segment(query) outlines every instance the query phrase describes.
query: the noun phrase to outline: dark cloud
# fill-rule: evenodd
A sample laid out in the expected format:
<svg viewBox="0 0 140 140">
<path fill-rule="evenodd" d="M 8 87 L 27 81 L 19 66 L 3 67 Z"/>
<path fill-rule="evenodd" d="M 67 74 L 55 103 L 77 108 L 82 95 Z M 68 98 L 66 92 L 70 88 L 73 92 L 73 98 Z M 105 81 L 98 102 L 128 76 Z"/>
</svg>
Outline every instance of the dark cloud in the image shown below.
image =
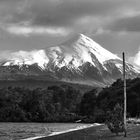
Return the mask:
<svg viewBox="0 0 140 140">
<path fill-rule="evenodd" d="M 106 17 L 110 16 L 116 12 L 120 10 L 125 6 L 125 7 L 129 6 L 128 7 L 132 6 L 132 0 L 119 0 L 115 1 L 111 0 L 29 0 L 28 3 L 23 12 L 15 12 L 12 16 L 14 17 L 9 21 L 15 23 L 23 21 L 27 21 L 27 20 L 31 21 L 31 24 L 37 26 L 63 26 L 68 26 L 72 25 L 76 22 L 81 18 L 86 16 L 97 17 Z M 138 0 L 133 0 L 133 4 L 137 2 L 138 4 Z M 7 0 L 5 1 L 9 1 L 11 0 Z M 13 0 L 15 1 L 17 0 Z"/>
<path fill-rule="evenodd" d="M 33 24 L 36 25 L 64 25 L 70 25 L 76 21 L 80 18 L 86 16 L 95 16 L 100 15 L 104 13 L 104 15 L 108 13 L 110 8 L 112 8 L 112 7 L 111 3 L 102 3 L 95 1 L 66 1 L 62 3 L 61 3 L 58 5 L 51 5 L 53 6 L 45 5 L 41 5 L 44 3 L 39 4 L 37 3 L 36 2 L 37 6 L 33 5 L 30 10 L 33 14 L 34 15 Z"/>
<path fill-rule="evenodd" d="M 84 16 L 96 15 L 102 12 L 107 14 L 107 10 L 109 5 L 107 3 L 102 5 L 99 4 L 99 2 L 94 2 L 94 3 L 91 1 L 83 2 L 85 1 L 67 1 L 61 2 L 56 4 L 55 2 L 53 3 L 48 1 L 42 0 L 35 0 L 33 1 L 29 1 L 29 5 L 31 6 L 25 8 L 25 9 L 26 10 L 21 13 L 15 13 L 13 16 L 12 20 L 10 19 L 13 23 L 19 22 L 27 20 L 32 20 L 32 24 L 34 25 L 41 26 L 51 25 L 52 26 L 63 26 L 70 25 L 78 19 Z"/>
<path fill-rule="evenodd" d="M 6 25 L 14 25 L 30 26 L 34 27 L 38 26 L 39 27 L 57 27 L 68 28 L 72 30 L 74 30 L 78 32 L 82 31 L 86 32 L 86 30 L 95 30 L 107 28 L 107 29 L 115 31 L 119 31 L 123 30 L 130 31 L 139 31 L 139 18 L 134 15 L 131 17 L 122 16 L 124 15 L 130 10 L 134 11 L 138 11 L 140 8 L 140 1 L 138 0 L 0 0 L 0 5 L 3 1 L 3 3 L 11 3 L 13 4 L 9 6 L 13 8 L 7 11 L 5 15 L 3 13 L 4 23 Z M 15 3 L 17 3 L 20 2 L 17 9 L 17 4 L 15 7 Z M 1 11 L 4 9 L 0 9 L 0 13 L 2 13 Z M 7 8 L 8 10 L 8 5 Z M 88 17 L 87 19 L 85 18 Z"/>
<path fill-rule="evenodd" d="M 3 19 L 8 19 L 6 18 L 15 16 L 15 12 L 16 14 L 19 10 L 17 9 L 21 7 L 22 4 L 23 6 L 23 2 L 24 4 L 26 0 L 0 0 L 0 23 L 1 23 Z"/>
<path fill-rule="evenodd" d="M 11 6 L 16 4 L 17 3 L 27 1 L 25 0 L 0 0 L 0 4 L 2 5 L 3 4 L 7 4 L 5 5 L 10 6 L 11 4 Z"/>
<path fill-rule="evenodd" d="M 24 0 L 0 0 L 0 2 L 17 2 L 22 1 Z"/>
<path fill-rule="evenodd" d="M 114 21 L 106 27 L 108 28 L 108 29 L 112 31 L 124 31 L 128 32 L 126 31 L 135 32 L 140 32 L 140 15 L 136 15 L 138 16 L 133 16 L 121 18 Z"/>
</svg>

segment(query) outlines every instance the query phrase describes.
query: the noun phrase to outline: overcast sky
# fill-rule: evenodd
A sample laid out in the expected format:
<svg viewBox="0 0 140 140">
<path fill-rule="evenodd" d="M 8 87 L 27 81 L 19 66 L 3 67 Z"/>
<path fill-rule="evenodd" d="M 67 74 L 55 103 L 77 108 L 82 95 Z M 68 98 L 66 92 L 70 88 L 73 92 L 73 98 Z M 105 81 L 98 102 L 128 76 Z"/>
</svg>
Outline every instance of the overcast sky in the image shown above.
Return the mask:
<svg viewBox="0 0 140 140">
<path fill-rule="evenodd" d="M 70 38 L 78 33 L 82 33 L 90 37 L 95 41 L 105 48 L 114 53 L 121 56 L 122 51 L 125 51 L 129 61 L 138 65 L 140 65 L 140 27 L 140 0 L 0 0 L 0 50 L 1 54 L 6 53 L 8 49 L 11 51 L 39 49 L 58 44 Z"/>
</svg>

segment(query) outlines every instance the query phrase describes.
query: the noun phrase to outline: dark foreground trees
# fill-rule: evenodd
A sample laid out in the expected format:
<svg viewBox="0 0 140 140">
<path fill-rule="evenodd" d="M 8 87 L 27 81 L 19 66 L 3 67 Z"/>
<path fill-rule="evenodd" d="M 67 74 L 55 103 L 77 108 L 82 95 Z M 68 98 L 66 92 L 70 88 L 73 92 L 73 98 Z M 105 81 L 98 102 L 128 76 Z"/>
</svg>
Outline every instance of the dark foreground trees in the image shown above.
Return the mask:
<svg viewBox="0 0 140 140">
<path fill-rule="evenodd" d="M 110 86 L 105 88 L 99 92 L 96 88 L 84 94 L 82 94 L 77 90 L 70 86 L 63 85 L 59 86 L 51 86 L 46 89 L 40 88 L 34 89 L 30 89 L 18 87 L 14 87 L 4 88 L 0 89 L 0 121 L 14 121 L 19 122 L 23 121 L 46 122 L 74 122 L 80 120 L 83 122 L 105 122 L 107 118 L 108 114 L 107 113 L 108 111 L 112 112 L 116 104 L 123 106 L 123 82 L 120 80 L 118 80 Z M 131 80 L 127 80 L 127 117 L 140 117 L 140 78 Z"/>
<path fill-rule="evenodd" d="M 113 110 L 115 106 L 115 105 L 119 103 L 122 107 L 123 105 L 123 99 L 124 101 L 123 92 L 123 81 L 122 81 L 119 79 L 109 87 L 103 89 L 100 93 L 97 99 L 98 105 L 100 108 L 107 112 L 109 110 Z M 140 79 L 138 78 L 131 80 L 127 80 L 127 112 L 127 117 L 139 117 L 140 115 Z"/>
<path fill-rule="evenodd" d="M 43 89 L 39 88 L 33 90 L 29 89 L 21 88 L 20 87 L 12 88 L 12 87 L 0 89 L 0 121 L 7 121 L 18 122 L 25 121 L 46 122 L 61 122 L 61 121 L 65 122 L 70 121 L 74 121 L 78 119 L 78 115 L 76 114 L 77 104 L 79 104 L 81 96 L 81 93 L 73 88 L 68 86 L 59 86 L 61 87 L 56 86 L 52 86 L 47 89 Z"/>
<path fill-rule="evenodd" d="M 115 82 L 109 87 L 104 88 L 101 92 L 98 93 L 97 90 L 93 90 L 86 93 L 84 95 L 81 102 L 80 107 L 80 114 L 85 117 L 84 121 L 89 122 L 104 122 L 107 120 L 108 116 L 108 112 L 113 112 L 116 105 L 116 104 L 120 104 L 118 105 L 123 106 L 124 97 L 123 90 L 123 81 L 120 79 L 119 79 Z M 138 78 L 132 80 L 128 79 L 127 82 L 127 117 L 140 117 L 140 79 Z"/>
</svg>

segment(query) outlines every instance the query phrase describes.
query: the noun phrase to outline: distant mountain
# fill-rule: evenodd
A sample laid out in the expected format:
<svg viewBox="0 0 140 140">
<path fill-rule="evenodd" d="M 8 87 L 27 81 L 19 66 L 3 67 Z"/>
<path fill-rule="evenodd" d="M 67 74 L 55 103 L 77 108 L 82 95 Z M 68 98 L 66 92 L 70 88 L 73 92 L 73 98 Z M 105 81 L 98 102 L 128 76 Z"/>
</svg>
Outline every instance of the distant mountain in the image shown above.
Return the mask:
<svg viewBox="0 0 140 140">
<path fill-rule="evenodd" d="M 37 50 L 29 51 L 31 52 L 20 51 L 16 53 L 12 53 L 8 58 L 0 62 L 0 80 L 11 80 L 32 79 L 41 80 L 62 81 L 74 83 L 78 83 L 90 85 L 103 86 L 110 84 L 117 79 L 122 77 L 123 68 L 122 61 L 119 57 L 112 53 L 108 51 L 102 47 L 90 38 L 82 34 L 74 37 L 62 44 L 54 47 L 50 47 L 45 49 Z M 126 70 L 127 78 L 132 78 L 137 77 L 140 72 L 139 70 L 130 64 L 126 63 Z"/>
</svg>

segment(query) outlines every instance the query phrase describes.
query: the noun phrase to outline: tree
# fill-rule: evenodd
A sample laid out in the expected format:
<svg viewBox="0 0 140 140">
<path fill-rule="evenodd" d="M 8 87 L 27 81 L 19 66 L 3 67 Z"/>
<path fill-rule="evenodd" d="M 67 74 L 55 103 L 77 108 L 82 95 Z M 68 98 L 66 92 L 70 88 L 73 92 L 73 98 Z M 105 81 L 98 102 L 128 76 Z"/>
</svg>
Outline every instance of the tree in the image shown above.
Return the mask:
<svg viewBox="0 0 140 140">
<path fill-rule="evenodd" d="M 116 104 L 116 105 L 113 110 L 114 111 L 108 111 L 107 114 L 107 118 L 106 123 L 109 129 L 112 133 L 116 133 L 117 136 L 119 132 L 124 132 L 124 128 L 123 115 L 123 108 L 118 104 Z"/>
<path fill-rule="evenodd" d="M 84 95 L 81 101 L 80 106 L 80 115 L 87 116 L 93 116 L 94 114 L 94 110 L 96 103 L 96 97 L 97 99 L 96 95 L 97 91 L 98 90 L 94 89 L 93 90 L 86 93 Z"/>
</svg>

